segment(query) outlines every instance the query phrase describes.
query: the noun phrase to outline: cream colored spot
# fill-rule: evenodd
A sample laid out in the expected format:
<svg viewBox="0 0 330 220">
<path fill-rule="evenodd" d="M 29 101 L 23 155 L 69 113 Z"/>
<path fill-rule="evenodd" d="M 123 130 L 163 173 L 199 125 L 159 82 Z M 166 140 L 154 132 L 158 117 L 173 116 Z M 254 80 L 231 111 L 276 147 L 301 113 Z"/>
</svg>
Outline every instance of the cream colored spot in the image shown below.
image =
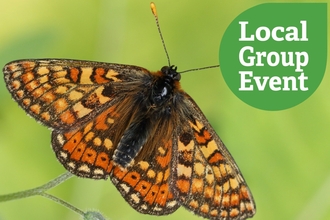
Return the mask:
<svg viewBox="0 0 330 220">
<path fill-rule="evenodd" d="M 187 167 L 182 164 L 178 164 L 177 173 L 178 177 L 179 176 L 185 175 L 183 176 L 190 178 L 192 173 L 192 171 L 191 167 Z"/>
<path fill-rule="evenodd" d="M 160 207 L 154 207 L 154 211 L 161 211 L 164 210 Z"/>
<path fill-rule="evenodd" d="M 67 166 L 72 167 L 70 168 L 75 169 L 75 164 L 73 162 L 69 162 L 68 164 L 67 162 Z"/>
<path fill-rule="evenodd" d="M 75 91 L 72 91 L 69 93 L 69 97 L 68 98 L 73 101 L 75 101 L 81 99 L 83 96 L 84 95 L 80 92 L 73 90 Z"/>
<path fill-rule="evenodd" d="M 83 164 L 85 165 L 81 165 L 78 169 L 78 171 L 82 171 L 86 173 L 90 173 L 90 169 L 87 165 Z"/>
<path fill-rule="evenodd" d="M 94 172 L 95 175 L 104 175 L 104 171 L 101 169 L 95 169 Z"/>
<path fill-rule="evenodd" d="M 20 88 L 21 84 L 18 80 L 14 80 L 13 82 L 12 80 L 11 86 L 16 90 Z"/>
<path fill-rule="evenodd" d="M 242 200 L 240 203 L 240 208 L 241 212 L 243 212 L 247 209 L 245 209 L 245 204 Z"/>
<path fill-rule="evenodd" d="M 121 80 L 116 77 L 119 73 L 111 69 L 106 73 L 105 77 L 112 80 L 116 82 L 120 82 Z"/>
<path fill-rule="evenodd" d="M 178 141 L 178 150 L 181 151 L 190 151 L 194 150 L 195 145 L 193 141 L 194 140 L 191 140 L 188 145 L 185 146 L 181 141 Z"/>
<path fill-rule="evenodd" d="M 122 183 L 121 185 L 120 183 L 121 188 L 127 193 L 128 193 L 130 189 L 131 188 L 126 185 L 127 184 Z"/>
<path fill-rule="evenodd" d="M 245 204 L 248 211 L 250 211 L 254 210 L 254 208 L 252 204 L 251 203 L 247 203 Z"/>
<path fill-rule="evenodd" d="M 170 207 L 168 208 L 174 207 L 177 203 L 177 202 L 173 200 L 173 201 L 167 203 L 166 207 Z"/>
<path fill-rule="evenodd" d="M 100 87 L 95 90 L 95 94 L 96 94 L 99 100 L 100 104 L 103 104 L 111 100 L 110 98 L 102 95 L 103 89 L 104 91 L 104 86 Z"/>
<path fill-rule="evenodd" d="M 113 145 L 112 141 L 110 139 L 106 138 L 104 141 L 103 145 L 104 145 L 107 150 L 108 150 L 112 149 Z"/>
<path fill-rule="evenodd" d="M 93 142 L 95 146 L 101 146 L 102 142 L 100 138 L 96 137 L 97 138 L 94 138 Z"/>
<path fill-rule="evenodd" d="M 200 176 L 204 175 L 205 170 L 205 166 L 201 163 L 197 162 L 199 163 L 195 163 L 194 166 L 194 170 L 195 174 L 199 175 Z"/>
<path fill-rule="evenodd" d="M 207 171 L 211 168 L 207 167 L 206 176 L 207 177 L 205 177 L 208 184 L 211 185 L 214 183 L 214 176 L 213 172 L 209 172 Z"/>
<path fill-rule="evenodd" d="M 113 124 L 114 123 L 114 119 L 110 118 L 107 118 L 107 123 L 109 124 Z"/>
<path fill-rule="evenodd" d="M 22 75 L 22 71 L 17 71 L 12 74 L 12 78 L 17 78 Z M 17 68 L 13 69 L 10 71 L 15 71 Z"/>
<path fill-rule="evenodd" d="M 81 118 L 85 116 L 91 112 L 92 110 L 93 109 L 86 108 L 80 103 L 82 102 L 80 102 L 76 103 L 73 107 L 73 111 L 76 113 L 78 118 Z"/>
<path fill-rule="evenodd" d="M 165 155 L 166 152 L 163 147 L 159 147 L 158 150 L 158 151 L 161 155 Z"/>
<path fill-rule="evenodd" d="M 210 141 L 207 145 L 208 146 L 203 146 L 200 148 L 205 158 L 209 158 L 209 156 L 217 150 L 218 150 L 218 147 L 215 141 L 214 140 Z"/>
<path fill-rule="evenodd" d="M 44 75 L 49 73 L 49 69 L 46 67 L 39 67 L 37 71 L 37 74 L 40 75 Z"/>
<path fill-rule="evenodd" d="M 148 178 L 155 178 L 156 174 L 153 170 L 148 170 L 147 174 Z"/>
<path fill-rule="evenodd" d="M 62 151 L 60 153 L 60 157 L 64 158 L 62 159 L 67 159 L 67 153 L 66 153 Z"/>
<path fill-rule="evenodd" d="M 140 206 L 142 208 L 140 209 L 147 210 L 148 208 L 148 206 L 144 204 Z"/>
<path fill-rule="evenodd" d="M 93 69 L 90 67 L 83 67 L 85 68 L 81 68 L 81 73 L 80 80 L 81 84 L 93 84 L 93 83 L 90 79 L 91 74 L 92 76 Z"/>
<path fill-rule="evenodd" d="M 149 168 L 149 163 L 145 161 L 141 161 L 138 163 L 141 169 L 145 171 L 146 170 Z"/>
</svg>

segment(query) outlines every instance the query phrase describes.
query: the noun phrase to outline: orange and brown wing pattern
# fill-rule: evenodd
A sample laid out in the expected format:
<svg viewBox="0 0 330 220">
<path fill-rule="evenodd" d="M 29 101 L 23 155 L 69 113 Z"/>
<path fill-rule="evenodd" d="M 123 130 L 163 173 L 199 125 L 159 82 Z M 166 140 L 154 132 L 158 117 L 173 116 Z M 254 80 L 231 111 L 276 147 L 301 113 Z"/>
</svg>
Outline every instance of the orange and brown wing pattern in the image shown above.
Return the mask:
<svg viewBox="0 0 330 220">
<path fill-rule="evenodd" d="M 253 216 L 255 212 L 255 204 L 251 193 L 241 173 L 234 160 L 224 145 L 194 101 L 187 95 L 182 108 L 185 109 L 186 123 L 182 122 L 181 130 L 178 132 L 177 143 L 175 146 L 177 152 L 176 159 L 173 164 L 173 184 L 172 186 L 173 192 L 180 204 L 192 211 L 196 214 L 211 219 L 245 219 Z"/>
<path fill-rule="evenodd" d="M 121 169 L 119 166 L 114 168 L 111 175 L 111 179 L 114 184 L 128 203 L 135 209 L 140 212 L 145 214 L 160 215 L 166 215 L 171 213 L 178 209 L 180 206 L 173 194 L 170 188 L 171 174 L 171 162 L 173 155 L 172 144 L 172 140 L 168 140 L 167 142 L 162 142 L 155 146 L 151 146 L 145 145 L 144 148 L 151 149 L 147 156 L 140 160 L 135 160 L 135 163 L 130 167 L 126 169 Z"/>
<path fill-rule="evenodd" d="M 105 109 L 103 106 L 110 106 L 114 98 L 119 96 L 116 84 L 119 84 L 123 87 L 127 83 L 133 81 L 141 83 L 140 79 L 148 76 L 148 71 L 142 68 L 133 66 L 87 61 L 71 60 L 45 59 L 43 60 L 19 60 L 8 63 L 3 69 L 6 84 L 13 97 L 28 114 L 47 126 L 54 129 L 67 129 L 79 124 L 83 121 L 93 117 Z M 121 94 L 126 91 L 121 89 Z"/>
</svg>

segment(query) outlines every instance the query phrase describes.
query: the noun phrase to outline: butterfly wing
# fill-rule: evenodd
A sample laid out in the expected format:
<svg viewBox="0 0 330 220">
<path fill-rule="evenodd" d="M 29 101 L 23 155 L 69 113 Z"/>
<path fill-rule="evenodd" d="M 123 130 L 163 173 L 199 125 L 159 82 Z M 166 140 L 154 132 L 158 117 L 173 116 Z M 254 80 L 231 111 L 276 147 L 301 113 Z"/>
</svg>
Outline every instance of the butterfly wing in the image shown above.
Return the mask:
<svg viewBox="0 0 330 220">
<path fill-rule="evenodd" d="M 173 147 L 176 152 L 176 158 L 173 162 L 173 179 L 171 188 L 179 203 L 196 214 L 211 219 L 245 219 L 254 215 L 255 211 L 255 204 L 251 193 L 237 165 L 227 149 L 197 105 L 189 95 L 185 94 L 185 98 L 181 99 L 180 109 L 182 109 L 182 116 L 181 125 L 176 135 L 177 141 Z"/>
<path fill-rule="evenodd" d="M 168 140 L 167 142 L 161 142 L 155 147 L 145 145 L 144 148 L 150 148 L 150 153 L 141 160 L 137 160 L 132 167 L 122 170 L 118 167 L 115 167 L 112 172 L 111 179 L 114 184 L 125 199 L 133 208 L 142 213 L 153 215 L 166 215 L 171 213 L 178 209 L 180 206 L 170 189 L 171 171 L 171 166 L 170 166 L 173 155 L 172 146 L 172 140 Z"/>
<path fill-rule="evenodd" d="M 27 113 L 40 122 L 52 129 L 58 129 L 65 130 L 80 126 L 106 109 L 123 98 L 128 93 L 133 90 L 145 80 L 150 80 L 149 70 L 135 66 L 76 60 L 44 59 L 42 60 L 19 60 L 8 63 L 3 69 L 6 85 L 12 96 Z"/>
</svg>

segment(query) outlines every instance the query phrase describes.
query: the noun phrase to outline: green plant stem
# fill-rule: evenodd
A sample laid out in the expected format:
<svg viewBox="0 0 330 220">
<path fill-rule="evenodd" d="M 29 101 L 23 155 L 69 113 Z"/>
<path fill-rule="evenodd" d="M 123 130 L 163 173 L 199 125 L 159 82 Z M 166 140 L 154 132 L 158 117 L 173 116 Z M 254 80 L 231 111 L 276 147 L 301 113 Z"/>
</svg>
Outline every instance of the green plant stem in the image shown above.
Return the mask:
<svg viewBox="0 0 330 220">
<path fill-rule="evenodd" d="M 74 175 L 69 172 L 66 172 L 58 177 L 43 185 L 32 189 L 27 190 L 9 194 L 4 195 L 0 195 L 0 202 L 12 201 L 10 200 L 12 200 L 25 198 L 37 195 L 42 195 L 43 197 L 43 193 L 49 189 L 50 189 L 60 184 L 73 176 Z"/>
<path fill-rule="evenodd" d="M 69 203 L 68 203 L 61 199 L 47 193 L 44 192 L 39 194 L 40 195 L 47 198 L 52 200 L 64 206 L 69 209 L 70 209 L 75 212 L 81 215 L 82 216 L 86 215 L 85 214 L 84 212 L 74 206 Z"/>
</svg>

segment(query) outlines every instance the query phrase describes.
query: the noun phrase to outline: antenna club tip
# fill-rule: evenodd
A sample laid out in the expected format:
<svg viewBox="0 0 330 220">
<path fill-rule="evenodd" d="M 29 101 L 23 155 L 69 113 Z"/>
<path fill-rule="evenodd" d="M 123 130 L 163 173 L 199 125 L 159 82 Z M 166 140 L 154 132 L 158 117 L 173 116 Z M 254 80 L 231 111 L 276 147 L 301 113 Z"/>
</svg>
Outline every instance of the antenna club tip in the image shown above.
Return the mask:
<svg viewBox="0 0 330 220">
<path fill-rule="evenodd" d="M 158 16 L 157 13 L 156 7 L 155 3 L 151 2 L 150 5 L 151 10 L 154 16 L 157 17 Z"/>
</svg>

